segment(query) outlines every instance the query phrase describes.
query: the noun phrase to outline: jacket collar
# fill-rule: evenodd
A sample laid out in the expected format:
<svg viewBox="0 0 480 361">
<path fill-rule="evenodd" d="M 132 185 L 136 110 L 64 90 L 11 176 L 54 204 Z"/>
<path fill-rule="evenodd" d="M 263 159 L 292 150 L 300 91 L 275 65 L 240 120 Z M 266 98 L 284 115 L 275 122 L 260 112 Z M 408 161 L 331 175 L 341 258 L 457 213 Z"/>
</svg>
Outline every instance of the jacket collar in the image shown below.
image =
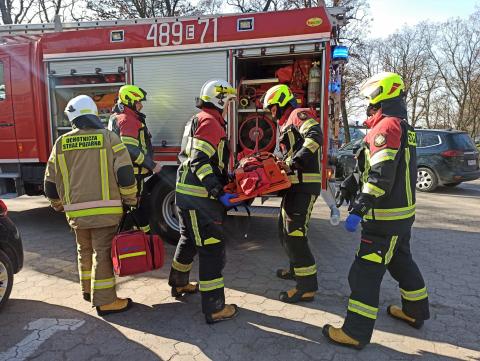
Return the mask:
<svg viewBox="0 0 480 361">
<path fill-rule="evenodd" d="M 382 109 L 379 109 L 374 115 L 369 117 L 364 123 L 369 129 L 373 128 L 375 126 L 385 117 L 383 113 L 382 114 Z"/>
<path fill-rule="evenodd" d="M 202 111 L 206 113 L 218 121 L 221 126 L 225 126 L 225 122 L 226 123 L 223 117 L 220 113 L 220 112 L 214 109 L 207 108 L 203 108 Z"/>
</svg>

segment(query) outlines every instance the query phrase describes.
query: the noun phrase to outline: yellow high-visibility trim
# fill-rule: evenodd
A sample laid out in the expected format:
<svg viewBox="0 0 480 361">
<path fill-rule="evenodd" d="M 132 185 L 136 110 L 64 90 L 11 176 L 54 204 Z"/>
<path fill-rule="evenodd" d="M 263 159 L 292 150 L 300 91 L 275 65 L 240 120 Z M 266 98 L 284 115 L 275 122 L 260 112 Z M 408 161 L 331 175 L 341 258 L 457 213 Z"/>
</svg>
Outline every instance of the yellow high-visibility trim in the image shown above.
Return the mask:
<svg viewBox="0 0 480 361">
<path fill-rule="evenodd" d="M 308 227 L 311 216 L 313 209 L 313 207 L 317 198 L 317 196 L 313 195 L 311 195 L 309 206 L 307 210 L 307 213 L 304 225 L 305 232 L 305 236 L 308 232 Z"/>
<path fill-rule="evenodd" d="M 364 193 L 372 195 L 377 198 L 383 196 L 385 193 L 386 192 L 382 189 L 372 184 L 367 182 L 368 183 L 364 183 L 362 189 L 362 193 Z"/>
<path fill-rule="evenodd" d="M 148 233 L 151 229 L 150 225 L 148 225 L 140 227 L 140 230 L 144 232 L 144 233 Z"/>
<path fill-rule="evenodd" d="M 302 183 L 321 183 L 322 177 L 320 173 L 302 173 Z"/>
<path fill-rule="evenodd" d="M 122 143 L 118 143 L 120 144 L 117 144 L 113 146 L 112 147 L 113 152 L 116 153 L 124 149 L 126 149 L 126 146 Z"/>
<path fill-rule="evenodd" d="M 406 173 L 405 182 L 406 189 L 407 203 L 409 207 L 413 204 L 412 195 L 411 183 L 410 174 L 410 149 L 407 147 L 405 150 Z"/>
<path fill-rule="evenodd" d="M 289 148 L 287 154 L 288 157 L 291 157 L 293 153 L 293 148 L 295 144 L 295 137 L 292 131 L 290 130 L 287 132 L 289 144 Z"/>
<path fill-rule="evenodd" d="M 99 290 L 100 289 L 106 289 L 115 287 L 115 278 L 107 278 L 109 279 L 93 280 L 93 289 Z"/>
<path fill-rule="evenodd" d="M 181 272 L 185 273 L 190 271 L 192 268 L 193 263 L 187 264 L 183 264 L 175 260 L 173 260 L 172 263 L 172 268 L 180 272 Z"/>
<path fill-rule="evenodd" d="M 372 253 L 365 255 L 360 258 L 376 263 L 382 263 L 382 257 L 379 255 L 375 253 Z"/>
<path fill-rule="evenodd" d="M 398 236 L 392 236 L 390 242 L 389 250 L 388 250 L 386 255 L 385 258 L 385 264 L 389 264 L 393 256 L 393 254 L 397 240 L 398 240 Z"/>
<path fill-rule="evenodd" d="M 318 150 L 320 146 L 317 142 L 310 138 L 305 138 L 303 145 L 303 146 L 313 153 L 314 153 Z"/>
<path fill-rule="evenodd" d="M 298 184 L 299 182 L 298 176 L 295 174 L 291 174 L 293 175 L 288 175 L 288 177 L 291 183 L 294 184 Z"/>
<path fill-rule="evenodd" d="M 206 281 L 204 281 L 200 280 L 199 285 L 199 290 L 202 292 L 210 291 L 224 287 L 224 279 L 223 277 L 212 280 Z"/>
<path fill-rule="evenodd" d="M 64 154 L 60 154 L 57 156 L 63 183 L 64 187 L 64 192 L 65 204 L 69 204 L 71 203 L 70 198 L 70 188 L 69 174 Z"/>
<path fill-rule="evenodd" d="M 205 187 L 200 186 L 196 186 L 183 183 L 177 183 L 176 186 L 176 192 L 183 194 L 206 198 L 208 197 L 208 193 Z"/>
<path fill-rule="evenodd" d="M 196 174 L 200 181 L 202 181 L 207 175 L 212 174 L 213 174 L 213 170 L 210 164 L 205 164 L 199 168 L 196 172 Z"/>
<path fill-rule="evenodd" d="M 194 150 L 195 149 L 204 152 L 210 159 L 215 153 L 215 148 L 209 143 L 205 141 L 201 140 L 197 138 L 193 138 L 193 142 L 192 146 Z"/>
<path fill-rule="evenodd" d="M 82 150 L 89 149 L 97 149 L 103 147 L 103 134 L 86 134 L 82 135 L 76 135 L 62 136 L 61 141 L 62 151 Z"/>
<path fill-rule="evenodd" d="M 119 259 L 131 258 L 132 257 L 144 256 L 146 255 L 146 251 L 141 251 L 139 252 L 130 253 L 126 254 L 123 254 L 119 256 Z"/>
<path fill-rule="evenodd" d="M 101 178 L 102 196 L 102 200 L 108 200 L 110 199 L 110 195 L 108 171 L 108 163 L 106 149 L 100 149 L 100 168 Z"/>
<path fill-rule="evenodd" d="M 222 241 L 218 239 L 213 237 L 211 237 L 209 238 L 204 241 L 204 245 L 209 245 L 216 244 L 221 242 Z"/>
<path fill-rule="evenodd" d="M 90 280 L 91 278 L 91 271 L 82 271 L 84 270 L 81 271 L 80 280 L 84 281 L 85 280 Z"/>
<path fill-rule="evenodd" d="M 135 183 L 134 185 L 133 185 L 129 187 L 119 187 L 120 194 L 123 195 L 127 195 L 136 194 L 137 191 L 137 187 Z"/>
<path fill-rule="evenodd" d="M 400 292 L 403 299 L 410 301 L 419 301 L 424 299 L 428 297 L 428 295 L 426 287 L 423 287 L 422 289 L 410 291 L 407 291 L 403 289 L 400 289 Z"/>
<path fill-rule="evenodd" d="M 317 269 L 316 264 L 315 264 L 311 266 L 294 268 L 295 277 L 296 276 L 304 277 L 314 275 L 317 273 Z"/>
<path fill-rule="evenodd" d="M 303 123 L 300 128 L 300 132 L 303 136 L 314 126 L 318 125 L 319 123 L 312 118 L 310 118 Z"/>
<path fill-rule="evenodd" d="M 123 212 L 123 208 L 121 207 L 103 207 L 101 208 L 96 208 L 80 210 L 71 211 L 65 212 L 68 218 L 69 217 L 77 217 L 94 216 L 99 215 L 118 214 L 122 214 Z"/>
<path fill-rule="evenodd" d="M 388 160 L 392 160 L 393 161 L 399 150 L 387 148 L 379 151 L 374 154 L 369 160 L 370 166 L 373 166 L 380 163 Z"/>
<path fill-rule="evenodd" d="M 141 165 L 144 161 L 145 157 L 143 153 L 141 151 L 138 156 L 134 161 L 135 164 Z"/>
<path fill-rule="evenodd" d="M 288 236 L 299 237 L 303 237 L 304 235 L 304 234 L 300 229 L 299 231 L 298 229 L 288 234 Z"/>
<path fill-rule="evenodd" d="M 146 168 L 142 167 L 134 166 L 134 174 L 146 174 L 150 171 Z"/>
<path fill-rule="evenodd" d="M 202 242 L 199 230 L 197 218 L 195 210 L 189 210 L 190 215 L 191 219 L 192 226 L 194 233 L 195 241 L 197 246 L 202 246 Z"/>
<path fill-rule="evenodd" d="M 223 160 L 225 141 L 222 139 L 219 144 L 218 147 L 217 151 L 218 157 L 218 167 L 222 170 L 224 169 L 225 165 Z"/>
<path fill-rule="evenodd" d="M 416 132 L 414 131 L 408 130 L 407 133 L 408 141 L 408 145 L 411 146 L 417 146 L 416 137 Z"/>
<path fill-rule="evenodd" d="M 368 318 L 376 320 L 375 319 L 377 318 L 378 308 L 373 307 L 358 301 L 351 299 L 349 299 L 348 310 Z"/>
<path fill-rule="evenodd" d="M 374 208 L 375 220 L 397 220 L 406 219 L 411 217 L 415 215 L 415 203 L 411 206 L 399 208 L 385 209 L 380 209 Z M 373 214 L 371 209 L 364 218 L 366 219 L 373 220 Z"/>
<path fill-rule="evenodd" d="M 121 139 L 124 144 L 132 145 L 138 147 L 139 145 L 139 141 L 136 139 L 132 137 L 125 136 L 121 136 Z"/>
</svg>

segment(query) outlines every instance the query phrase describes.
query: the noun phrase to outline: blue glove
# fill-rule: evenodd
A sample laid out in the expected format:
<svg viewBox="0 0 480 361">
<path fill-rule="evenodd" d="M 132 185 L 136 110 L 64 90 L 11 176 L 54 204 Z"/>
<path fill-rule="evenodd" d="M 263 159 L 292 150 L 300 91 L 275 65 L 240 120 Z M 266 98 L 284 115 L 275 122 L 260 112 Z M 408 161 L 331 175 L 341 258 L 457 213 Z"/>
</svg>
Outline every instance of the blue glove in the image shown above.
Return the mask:
<svg viewBox="0 0 480 361">
<path fill-rule="evenodd" d="M 237 206 L 242 203 L 241 202 L 237 202 L 233 203 L 230 202 L 230 199 L 237 198 L 238 196 L 237 194 L 231 193 L 224 193 L 223 195 L 218 198 L 218 199 L 225 207 L 230 208 L 236 206 Z"/>
<path fill-rule="evenodd" d="M 349 214 L 345 222 L 345 229 L 350 232 L 355 232 L 357 228 L 359 223 L 362 221 L 362 217 L 356 214 Z"/>
</svg>

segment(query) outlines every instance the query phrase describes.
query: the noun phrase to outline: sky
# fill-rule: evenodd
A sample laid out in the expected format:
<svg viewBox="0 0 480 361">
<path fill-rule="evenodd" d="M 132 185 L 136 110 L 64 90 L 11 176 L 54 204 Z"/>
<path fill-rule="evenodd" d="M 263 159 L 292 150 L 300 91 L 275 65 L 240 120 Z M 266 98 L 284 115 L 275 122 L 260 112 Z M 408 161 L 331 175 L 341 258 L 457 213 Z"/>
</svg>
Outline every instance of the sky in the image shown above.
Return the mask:
<svg viewBox="0 0 480 361">
<path fill-rule="evenodd" d="M 404 24 L 413 25 L 422 21 L 428 20 L 433 21 L 442 21 L 452 17 L 467 17 L 475 11 L 476 7 L 480 9 L 480 0 L 378 0 L 369 0 L 370 4 L 371 14 L 373 19 L 370 36 L 375 38 L 388 36 L 389 34 L 393 33 Z"/>
</svg>

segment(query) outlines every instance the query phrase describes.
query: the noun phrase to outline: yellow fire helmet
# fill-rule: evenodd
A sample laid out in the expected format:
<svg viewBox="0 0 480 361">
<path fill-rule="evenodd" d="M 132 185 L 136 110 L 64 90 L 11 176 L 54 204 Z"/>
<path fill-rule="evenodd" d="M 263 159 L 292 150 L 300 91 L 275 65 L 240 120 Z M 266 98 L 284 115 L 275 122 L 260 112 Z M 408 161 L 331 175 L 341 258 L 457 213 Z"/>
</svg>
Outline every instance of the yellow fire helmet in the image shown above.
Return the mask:
<svg viewBox="0 0 480 361">
<path fill-rule="evenodd" d="M 405 88 L 404 83 L 400 75 L 389 72 L 383 72 L 373 76 L 365 81 L 360 87 L 360 94 L 369 99 L 369 103 L 373 105 L 377 104 L 385 100 L 399 97 L 403 92 Z"/>
<path fill-rule="evenodd" d="M 144 90 L 134 85 L 123 85 L 119 90 L 118 97 L 119 95 L 119 102 L 129 107 L 133 108 L 136 102 L 139 102 L 147 100 L 146 98 L 147 92 Z"/>
<path fill-rule="evenodd" d="M 276 85 L 269 89 L 265 94 L 263 98 L 263 109 L 267 110 L 271 106 L 277 104 L 282 108 L 286 106 L 294 97 L 294 96 L 290 89 L 287 85 L 281 84 L 280 85 Z"/>
</svg>

